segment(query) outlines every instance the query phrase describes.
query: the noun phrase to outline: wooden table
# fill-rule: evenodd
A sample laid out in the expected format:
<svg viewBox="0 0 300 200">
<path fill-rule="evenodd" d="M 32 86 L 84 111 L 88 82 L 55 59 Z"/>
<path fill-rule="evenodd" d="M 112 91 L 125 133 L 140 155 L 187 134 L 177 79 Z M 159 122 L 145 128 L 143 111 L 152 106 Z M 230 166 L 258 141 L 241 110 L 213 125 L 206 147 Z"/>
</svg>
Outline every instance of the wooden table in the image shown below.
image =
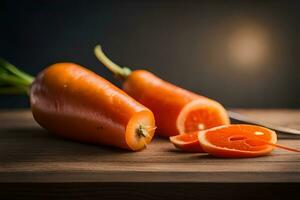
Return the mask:
<svg viewBox="0 0 300 200">
<path fill-rule="evenodd" d="M 75 198 L 90 199 L 108 198 L 153 199 L 161 198 L 184 199 L 206 198 L 210 199 L 239 198 L 245 199 L 264 198 L 280 199 L 288 193 L 297 195 L 300 181 L 300 158 L 299 154 L 280 150 L 276 150 L 269 156 L 247 159 L 226 159 L 214 158 L 205 154 L 196 154 L 182 153 L 174 148 L 168 140 L 155 138 L 146 150 L 133 153 L 113 148 L 79 143 L 65 140 L 47 132 L 36 124 L 28 110 L 20 110 L 16 111 L 0 111 L 0 195 L 4 195 L 13 199 L 61 199 L 71 199 Z M 300 128 L 300 110 L 237 110 L 243 113 L 278 124 L 296 128 Z M 278 140 L 282 144 L 300 148 L 300 140 L 287 138 Z"/>
</svg>

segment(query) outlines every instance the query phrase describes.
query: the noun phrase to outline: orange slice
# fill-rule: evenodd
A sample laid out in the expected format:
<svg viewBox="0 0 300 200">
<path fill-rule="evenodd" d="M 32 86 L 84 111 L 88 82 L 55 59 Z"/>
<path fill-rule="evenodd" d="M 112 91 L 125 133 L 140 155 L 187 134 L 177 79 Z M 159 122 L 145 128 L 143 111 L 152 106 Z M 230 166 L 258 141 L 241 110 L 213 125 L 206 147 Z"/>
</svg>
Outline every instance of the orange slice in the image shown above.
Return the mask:
<svg viewBox="0 0 300 200">
<path fill-rule="evenodd" d="M 186 134 L 182 134 L 170 137 L 170 141 L 174 144 L 174 146 L 182 150 L 183 151 L 188 152 L 192 152 L 197 153 L 197 152 L 201 153 L 204 152 L 204 151 L 199 142 L 198 137 L 198 132 L 191 132 L 193 133 Z"/>
<path fill-rule="evenodd" d="M 194 101 L 193 101 L 185 106 L 180 113 L 177 119 L 177 128 L 180 134 L 204 130 L 218 126 L 230 124 L 230 120 L 226 111 L 222 105 L 215 101 L 206 99 L 199 99 Z"/>
<path fill-rule="evenodd" d="M 277 140 L 277 136 L 275 132 L 269 129 L 263 127 L 251 125 L 226 125 L 199 132 L 198 137 L 199 141 L 204 151 L 205 151 L 215 156 L 220 157 L 242 158 L 243 157 L 253 157 L 262 156 L 268 154 L 273 150 L 274 146 L 281 147 L 278 145 L 276 145 Z"/>
</svg>

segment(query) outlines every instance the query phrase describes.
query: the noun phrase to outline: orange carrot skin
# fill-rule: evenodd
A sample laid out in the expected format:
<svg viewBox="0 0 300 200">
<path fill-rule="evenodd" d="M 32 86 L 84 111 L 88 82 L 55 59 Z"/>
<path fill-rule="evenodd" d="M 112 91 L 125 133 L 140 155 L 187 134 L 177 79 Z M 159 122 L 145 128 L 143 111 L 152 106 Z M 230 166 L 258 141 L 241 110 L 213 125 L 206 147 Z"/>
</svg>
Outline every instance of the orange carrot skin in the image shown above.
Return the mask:
<svg viewBox="0 0 300 200">
<path fill-rule="evenodd" d="M 188 103 L 199 98 L 211 100 L 207 98 L 196 94 L 187 90 L 183 89 L 165 81 L 164 81 L 153 74 L 145 70 L 134 70 L 127 78 L 123 84 L 124 91 L 141 103 L 150 109 L 154 113 L 156 121 L 157 127 L 158 127 L 157 132 L 162 136 L 168 137 L 171 136 L 178 135 L 179 132 L 176 126 L 176 120 L 180 112 L 184 106 Z"/>
<path fill-rule="evenodd" d="M 35 119 L 41 126 L 48 130 L 64 137 L 79 141 L 116 146 L 126 149 L 131 149 L 126 140 L 125 134 L 126 130 L 126 126 L 133 115 L 139 112 L 144 112 L 151 116 L 153 115 L 151 111 L 133 99 L 121 90 L 106 80 L 94 73 L 78 65 L 71 63 L 58 63 L 47 68 L 38 75 L 32 85 L 30 91 L 30 100 L 32 112 Z"/>
</svg>

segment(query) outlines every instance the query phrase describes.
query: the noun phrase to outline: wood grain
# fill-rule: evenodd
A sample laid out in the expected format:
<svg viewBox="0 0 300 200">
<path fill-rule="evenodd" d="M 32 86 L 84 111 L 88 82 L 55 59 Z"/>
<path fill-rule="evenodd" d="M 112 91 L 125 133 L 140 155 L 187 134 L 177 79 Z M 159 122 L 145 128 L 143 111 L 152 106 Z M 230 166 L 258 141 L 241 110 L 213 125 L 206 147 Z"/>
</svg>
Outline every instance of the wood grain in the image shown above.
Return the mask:
<svg viewBox="0 0 300 200">
<path fill-rule="evenodd" d="M 276 150 L 269 156 L 247 159 L 226 159 L 214 158 L 206 154 L 187 154 L 176 150 L 167 139 L 155 138 L 146 150 L 138 152 L 129 152 L 113 148 L 79 143 L 63 139 L 45 131 L 36 124 L 28 110 L 17 111 L 0 111 L 0 183 L 2 194 L 12 190 L 11 187 L 18 188 L 18 194 L 29 198 L 37 194 L 33 187 L 48 194 L 47 189 L 50 185 L 54 191 L 60 188 L 74 187 L 71 191 L 75 188 L 86 187 L 97 189 L 97 185 L 108 189 L 113 194 L 113 187 L 121 188 L 130 193 L 134 188 L 138 188 L 140 184 L 146 184 L 145 188 L 152 188 L 169 187 L 169 184 L 178 184 L 187 190 L 195 189 L 195 194 L 200 191 L 192 184 L 197 184 L 205 188 L 212 184 L 218 184 L 225 188 L 235 190 L 239 182 L 243 190 L 252 190 L 251 185 L 259 183 L 266 188 L 272 188 L 276 184 L 286 183 L 282 188 L 284 192 L 300 184 L 300 158 L 299 154 L 280 150 Z M 296 128 L 300 127 L 300 110 L 237 110 L 241 112 L 271 122 Z M 278 142 L 300 149 L 300 139 L 283 139 Z M 206 190 L 207 196 L 212 195 L 214 190 L 211 188 Z M 166 195 L 171 193 L 170 189 L 165 189 Z M 88 189 L 81 188 L 86 196 Z M 146 189 L 141 189 L 142 193 L 136 195 L 147 193 Z M 24 187 L 29 189 L 25 191 L 19 189 Z M 177 197 L 181 195 L 175 192 Z M 173 188 L 179 187 L 172 185 Z"/>
</svg>

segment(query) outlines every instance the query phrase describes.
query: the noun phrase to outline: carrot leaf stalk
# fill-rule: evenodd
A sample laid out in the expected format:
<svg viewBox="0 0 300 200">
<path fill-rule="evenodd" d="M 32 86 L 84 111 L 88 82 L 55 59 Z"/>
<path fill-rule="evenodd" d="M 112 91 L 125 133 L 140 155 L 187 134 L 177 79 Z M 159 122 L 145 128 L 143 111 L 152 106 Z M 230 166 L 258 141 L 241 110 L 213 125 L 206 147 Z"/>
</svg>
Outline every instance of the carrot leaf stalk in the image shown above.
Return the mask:
<svg viewBox="0 0 300 200">
<path fill-rule="evenodd" d="M 34 79 L 32 76 L 20 70 L 16 67 L 5 60 L 1 58 L 0 59 L 0 94 L 28 94 L 29 90 L 29 86 L 30 86 Z"/>
<path fill-rule="evenodd" d="M 118 65 L 109 59 L 104 53 L 100 45 L 98 45 L 94 48 L 94 52 L 99 61 L 103 64 L 117 77 L 122 80 L 125 80 L 131 72 L 131 70 L 130 69 L 126 67 L 122 67 Z"/>
</svg>

